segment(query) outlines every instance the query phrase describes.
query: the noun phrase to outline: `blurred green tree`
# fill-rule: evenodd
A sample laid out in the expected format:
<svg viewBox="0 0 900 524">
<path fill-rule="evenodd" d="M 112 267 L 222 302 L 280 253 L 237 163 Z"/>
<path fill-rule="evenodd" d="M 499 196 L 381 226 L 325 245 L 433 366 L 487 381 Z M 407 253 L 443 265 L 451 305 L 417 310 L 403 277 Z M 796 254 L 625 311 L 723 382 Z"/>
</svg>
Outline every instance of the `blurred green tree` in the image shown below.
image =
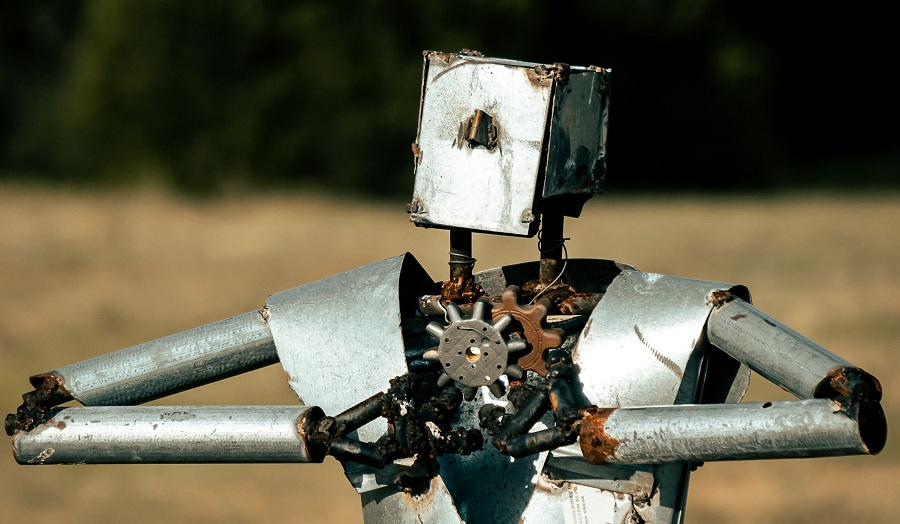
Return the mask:
<svg viewBox="0 0 900 524">
<path fill-rule="evenodd" d="M 51 0 L 43 3 L 0 3 L 0 177 L 39 176 L 53 181 L 123 183 L 150 178 L 161 180 L 185 191 L 202 192 L 230 187 L 259 188 L 312 185 L 376 195 L 408 192 L 411 185 L 411 143 L 415 136 L 421 68 L 417 53 L 423 49 L 478 49 L 489 55 L 537 61 L 603 65 L 614 68 L 609 188 L 757 189 L 780 186 L 788 169 L 805 175 L 790 180 L 803 185 L 822 173 L 814 167 L 838 159 L 887 158 L 890 166 L 897 164 L 900 127 L 875 128 L 896 113 L 881 64 L 891 33 L 878 31 L 889 19 L 861 11 L 810 12 L 760 0 L 749 5 L 710 0 L 571 2 L 564 5 L 530 0 L 431 2 L 366 0 L 349 5 L 328 1 L 236 0 L 230 2 L 155 0 L 116 2 Z M 850 74 L 836 64 L 863 64 Z M 856 109 L 837 113 L 847 100 Z"/>
</svg>

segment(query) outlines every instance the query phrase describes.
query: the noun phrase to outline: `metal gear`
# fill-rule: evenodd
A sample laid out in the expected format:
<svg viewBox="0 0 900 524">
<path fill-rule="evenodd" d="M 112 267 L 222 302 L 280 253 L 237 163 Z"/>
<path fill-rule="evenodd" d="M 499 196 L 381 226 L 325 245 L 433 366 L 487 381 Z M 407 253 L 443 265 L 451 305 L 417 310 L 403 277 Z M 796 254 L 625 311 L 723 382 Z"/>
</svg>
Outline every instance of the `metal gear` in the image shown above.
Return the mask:
<svg viewBox="0 0 900 524">
<path fill-rule="evenodd" d="M 439 340 L 439 347 L 435 350 L 428 351 L 422 356 L 427 360 L 440 361 L 443 372 L 438 379 L 438 385 L 443 387 L 454 381 L 474 394 L 473 388 L 490 385 L 492 393 L 499 397 L 503 394 L 503 385 L 498 380 L 501 375 L 506 374 L 518 379 L 525 373 L 517 366 L 508 366 L 509 354 L 526 349 L 526 344 L 524 340 L 514 338 L 505 339 L 502 332 L 514 320 L 511 315 L 495 315 L 491 324 L 491 316 L 488 312 L 490 304 L 482 299 L 474 303 L 471 317 L 464 318 L 458 306 L 451 302 L 446 305 L 447 318 L 450 323 L 446 328 L 436 322 L 431 322 L 426 328 L 427 332 Z"/>
<path fill-rule="evenodd" d="M 521 324 L 523 328 L 525 337 L 531 348 L 529 352 L 517 357 L 517 364 L 525 370 L 531 370 L 542 376 L 546 376 L 547 370 L 544 358 L 547 350 L 560 347 L 565 337 L 565 332 L 561 329 L 548 327 L 546 321 L 547 316 L 552 304 L 548 299 L 541 299 L 532 305 L 520 305 L 519 300 L 521 289 L 517 286 L 508 286 L 501 295 L 501 303 L 493 308 L 492 315 L 495 320 L 508 315 Z"/>
</svg>

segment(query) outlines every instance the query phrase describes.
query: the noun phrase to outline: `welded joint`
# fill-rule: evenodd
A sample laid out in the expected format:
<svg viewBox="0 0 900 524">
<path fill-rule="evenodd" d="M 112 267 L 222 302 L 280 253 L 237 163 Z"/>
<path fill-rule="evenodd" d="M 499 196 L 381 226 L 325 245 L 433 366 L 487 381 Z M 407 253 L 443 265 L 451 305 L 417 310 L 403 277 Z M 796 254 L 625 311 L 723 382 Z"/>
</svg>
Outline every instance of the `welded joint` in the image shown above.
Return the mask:
<svg viewBox="0 0 900 524">
<path fill-rule="evenodd" d="M 707 297 L 707 304 L 715 308 L 719 308 L 735 299 L 736 297 L 730 290 L 713 290 Z"/>
<path fill-rule="evenodd" d="M 50 372 L 30 377 L 30 381 L 35 390 L 22 395 L 23 404 L 18 407 L 15 414 L 8 414 L 5 419 L 5 430 L 7 435 L 11 436 L 20 431 L 28 431 L 45 422 L 52 416 L 52 408 L 74 399 L 65 386 L 62 377 Z"/>
</svg>

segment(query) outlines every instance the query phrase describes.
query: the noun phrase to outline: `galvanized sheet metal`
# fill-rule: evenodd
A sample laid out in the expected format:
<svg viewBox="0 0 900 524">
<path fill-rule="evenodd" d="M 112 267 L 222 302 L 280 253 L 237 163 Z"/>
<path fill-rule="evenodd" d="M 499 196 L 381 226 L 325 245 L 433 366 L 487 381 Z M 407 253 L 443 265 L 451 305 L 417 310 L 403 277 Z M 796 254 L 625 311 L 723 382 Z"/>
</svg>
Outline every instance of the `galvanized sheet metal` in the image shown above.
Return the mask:
<svg viewBox="0 0 900 524">
<path fill-rule="evenodd" d="M 301 429 L 307 416 L 321 417 L 323 413 L 318 408 L 297 406 L 165 406 L 109 407 L 61 408 L 48 420 L 31 431 L 17 433 L 12 437 L 16 460 L 21 464 L 183 463 L 321 462 L 324 456 L 311 456 Z"/>
<path fill-rule="evenodd" d="M 407 253 L 270 296 L 267 301 L 270 317 L 269 322 L 282 365 L 289 377 L 289 384 L 304 404 L 320 406 L 327 414 L 334 415 L 370 397 L 373 393 L 386 390 L 391 379 L 408 372 L 401 329 L 401 309 L 400 302 L 401 280 L 414 280 L 427 290 L 432 283 L 414 257 Z M 378 419 L 356 431 L 360 440 L 370 442 L 377 440 L 387 429 L 385 419 Z"/>
<path fill-rule="evenodd" d="M 606 407 L 653 405 L 694 402 L 696 383 L 685 384 L 685 391 L 680 392 L 685 375 L 696 376 L 700 358 L 693 358 L 703 335 L 706 321 L 712 307 L 709 298 L 711 292 L 730 289 L 732 285 L 633 271 L 623 271 L 610 285 L 605 295 L 593 312 L 573 353 L 573 361 L 581 367 L 580 375 L 586 397 L 595 405 Z"/>
<path fill-rule="evenodd" d="M 388 487 L 374 491 L 369 491 L 362 493 L 363 510 L 365 522 L 376 523 L 419 524 L 425 523 L 446 524 L 462 524 L 467 521 L 461 520 L 441 477 L 434 477 L 426 493 L 419 495 L 414 495 L 401 491 L 394 487 Z"/>
<path fill-rule="evenodd" d="M 417 224 L 460 228 L 528 236 L 535 232 L 534 199 L 552 92 L 551 82 L 537 82 L 532 68 L 516 62 L 495 60 L 487 61 L 455 55 L 433 54 L 427 56 L 420 119 L 414 200 L 423 208 L 410 216 Z M 460 128 L 477 108 L 491 116 L 498 129 L 498 145 L 492 149 L 460 143 Z"/>
</svg>

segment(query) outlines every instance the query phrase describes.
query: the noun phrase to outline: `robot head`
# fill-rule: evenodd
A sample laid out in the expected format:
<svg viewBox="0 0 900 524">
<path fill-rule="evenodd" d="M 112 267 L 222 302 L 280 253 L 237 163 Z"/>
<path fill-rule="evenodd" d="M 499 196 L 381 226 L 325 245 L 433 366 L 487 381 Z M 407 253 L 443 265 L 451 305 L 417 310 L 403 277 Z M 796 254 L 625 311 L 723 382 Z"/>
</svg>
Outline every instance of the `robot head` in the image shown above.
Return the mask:
<svg viewBox="0 0 900 524">
<path fill-rule="evenodd" d="M 601 192 L 606 171 L 606 138 L 610 77 L 610 70 L 594 66 L 581 67 L 558 64 L 547 65 L 483 57 L 480 53 L 465 50 L 457 54 L 425 51 L 417 138 L 412 148 L 415 155 L 415 182 L 413 199 L 407 208 L 412 222 L 421 227 L 454 228 L 509 235 L 533 236 L 538 230 L 545 199 L 553 199 L 566 216 L 578 217 L 583 205 L 595 192 Z"/>
</svg>

